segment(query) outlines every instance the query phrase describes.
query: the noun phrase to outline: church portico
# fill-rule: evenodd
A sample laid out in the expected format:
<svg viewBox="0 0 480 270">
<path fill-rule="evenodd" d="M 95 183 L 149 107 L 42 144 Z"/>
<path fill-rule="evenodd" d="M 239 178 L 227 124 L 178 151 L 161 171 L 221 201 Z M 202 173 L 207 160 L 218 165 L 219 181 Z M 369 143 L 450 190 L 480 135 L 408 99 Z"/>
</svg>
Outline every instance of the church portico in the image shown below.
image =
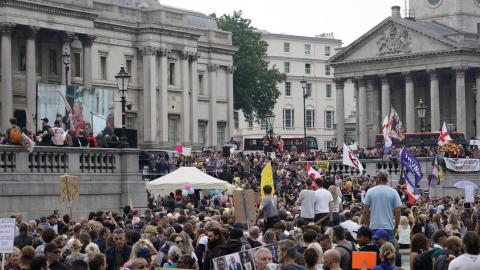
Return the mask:
<svg viewBox="0 0 480 270">
<path fill-rule="evenodd" d="M 359 132 L 357 139 L 361 147 L 374 146 L 375 136 L 381 132 L 380 128 L 383 118 L 389 113 L 391 105 L 398 112 L 403 123 L 405 133 L 421 132 L 421 126 L 416 107 L 421 99 L 428 109 L 424 121 L 426 131 L 438 131 L 444 121 L 459 132 L 464 133 L 466 138 L 480 134 L 475 130 L 475 123 L 480 123 L 479 113 L 475 111 L 474 89 L 478 84 L 480 73 L 480 44 L 478 40 L 479 35 L 475 34 L 476 41 L 471 43 L 471 36 L 434 21 L 426 21 L 409 18 L 402 18 L 395 12 L 370 31 L 348 46 L 330 60 L 330 65 L 335 69 L 335 78 L 356 81 L 359 115 L 357 124 Z M 394 11 L 399 7 L 392 7 Z"/>
</svg>

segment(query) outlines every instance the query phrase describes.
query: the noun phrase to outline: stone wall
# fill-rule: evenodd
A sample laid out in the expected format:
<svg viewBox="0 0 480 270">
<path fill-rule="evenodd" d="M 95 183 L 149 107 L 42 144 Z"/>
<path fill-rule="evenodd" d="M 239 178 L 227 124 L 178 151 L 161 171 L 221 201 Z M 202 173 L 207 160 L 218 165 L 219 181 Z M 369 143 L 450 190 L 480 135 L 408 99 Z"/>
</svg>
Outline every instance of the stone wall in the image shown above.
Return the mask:
<svg viewBox="0 0 480 270">
<path fill-rule="evenodd" d="M 33 153 L 29 153 L 24 148 L 13 146 L 0 146 L 0 216 L 9 216 L 21 211 L 27 219 L 37 218 L 51 214 L 54 209 L 58 209 L 61 214 L 69 213 L 68 205 L 61 201 L 59 194 L 59 177 L 66 174 L 79 177 L 80 201 L 72 204 L 73 217 L 78 218 L 87 214 L 91 211 L 102 210 L 119 210 L 124 206 L 132 203 L 134 207 L 142 208 L 146 206 L 147 202 L 145 190 L 145 184 L 142 180 L 138 165 L 139 150 L 133 149 L 109 149 L 36 147 Z"/>
</svg>

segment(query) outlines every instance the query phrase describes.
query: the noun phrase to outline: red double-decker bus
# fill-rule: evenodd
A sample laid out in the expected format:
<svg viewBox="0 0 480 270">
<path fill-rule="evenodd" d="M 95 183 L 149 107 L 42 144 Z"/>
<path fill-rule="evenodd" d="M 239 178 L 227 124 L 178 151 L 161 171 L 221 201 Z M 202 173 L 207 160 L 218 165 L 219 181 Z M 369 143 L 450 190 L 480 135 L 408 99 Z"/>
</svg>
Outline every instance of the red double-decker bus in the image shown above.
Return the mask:
<svg viewBox="0 0 480 270">
<path fill-rule="evenodd" d="M 404 140 L 400 142 L 399 140 L 392 138 L 392 145 L 398 148 L 403 146 L 410 147 L 438 147 L 438 140 L 440 135 L 440 131 L 435 132 L 413 133 L 404 133 Z M 456 144 L 460 144 L 466 147 L 467 143 L 466 139 L 464 134 L 460 132 L 449 132 L 452 139 Z M 376 135 L 375 145 L 378 147 L 382 147 L 384 142 L 383 134 Z"/>
<path fill-rule="evenodd" d="M 304 152 L 303 141 L 303 137 L 282 137 L 284 144 L 284 150 L 291 151 L 292 147 L 295 146 L 297 150 L 297 152 L 302 153 Z M 260 138 L 244 138 L 243 151 L 252 151 L 259 152 L 263 151 L 263 138 L 264 137 Z M 314 150 L 318 150 L 317 138 L 313 137 L 306 137 L 307 145 L 307 150 L 309 151 Z"/>
</svg>

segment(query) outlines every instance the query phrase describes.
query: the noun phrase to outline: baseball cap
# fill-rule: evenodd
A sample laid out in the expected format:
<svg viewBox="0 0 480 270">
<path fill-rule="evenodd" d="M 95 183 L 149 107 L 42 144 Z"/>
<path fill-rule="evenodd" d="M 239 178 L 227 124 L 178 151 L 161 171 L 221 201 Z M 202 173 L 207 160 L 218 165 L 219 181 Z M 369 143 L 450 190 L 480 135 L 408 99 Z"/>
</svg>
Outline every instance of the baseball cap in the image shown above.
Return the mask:
<svg viewBox="0 0 480 270">
<path fill-rule="evenodd" d="M 152 255 L 153 255 L 147 247 L 141 247 L 137 252 L 137 257 L 142 258 L 147 258 L 151 256 Z"/>
<path fill-rule="evenodd" d="M 382 229 L 378 230 L 373 234 L 372 239 L 377 240 L 381 238 L 388 239 L 388 235 L 386 231 Z"/>
<path fill-rule="evenodd" d="M 372 233 L 370 229 L 368 227 L 364 226 L 360 227 L 357 231 L 353 231 L 358 235 L 356 236 L 368 236 L 370 238 L 372 237 Z"/>
<path fill-rule="evenodd" d="M 135 223 L 133 226 L 134 230 L 140 231 L 143 227 L 143 225 L 140 221 L 140 223 Z"/>
<path fill-rule="evenodd" d="M 48 124 L 49 120 L 48 118 L 47 118 L 43 118 L 40 120 L 47 122 Z"/>
</svg>

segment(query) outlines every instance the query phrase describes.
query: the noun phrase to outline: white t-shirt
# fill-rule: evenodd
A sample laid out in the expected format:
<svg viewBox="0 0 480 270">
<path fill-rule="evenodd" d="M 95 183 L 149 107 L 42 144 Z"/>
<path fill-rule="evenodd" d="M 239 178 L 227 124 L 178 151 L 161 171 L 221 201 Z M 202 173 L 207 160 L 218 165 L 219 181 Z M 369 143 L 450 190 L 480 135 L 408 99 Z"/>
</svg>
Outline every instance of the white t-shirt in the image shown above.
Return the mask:
<svg viewBox="0 0 480 270">
<path fill-rule="evenodd" d="M 315 191 L 316 202 L 315 207 L 315 214 L 322 213 L 328 213 L 330 212 L 329 205 L 330 202 L 334 200 L 331 194 L 328 190 L 321 188 Z"/>
<path fill-rule="evenodd" d="M 411 230 L 410 226 L 404 228 L 401 226 L 399 226 L 397 230 L 398 232 L 399 237 L 399 241 L 397 241 L 401 244 L 403 244 L 407 245 L 411 244 L 411 238 L 410 236 Z"/>
<path fill-rule="evenodd" d="M 356 239 L 357 238 L 357 234 L 356 232 L 361 226 L 355 222 L 351 220 L 347 220 L 347 221 L 340 223 L 341 227 L 342 227 L 346 230 L 350 232 L 353 237 L 354 238 Z"/>
<path fill-rule="evenodd" d="M 332 205 L 332 212 L 337 213 L 341 212 L 340 211 L 340 204 L 342 203 L 342 199 L 339 197 L 337 197 L 337 201 L 335 202 L 332 201 L 331 203 Z"/>
<path fill-rule="evenodd" d="M 301 212 L 300 215 L 302 218 L 306 218 L 313 219 L 315 215 L 316 198 L 315 191 L 305 189 L 300 192 L 299 197 L 296 204 L 300 204 L 301 208 Z"/>
<path fill-rule="evenodd" d="M 480 255 L 479 255 L 464 254 L 460 256 L 451 261 L 449 265 L 448 270 L 476 270 L 480 269 Z"/>
</svg>

